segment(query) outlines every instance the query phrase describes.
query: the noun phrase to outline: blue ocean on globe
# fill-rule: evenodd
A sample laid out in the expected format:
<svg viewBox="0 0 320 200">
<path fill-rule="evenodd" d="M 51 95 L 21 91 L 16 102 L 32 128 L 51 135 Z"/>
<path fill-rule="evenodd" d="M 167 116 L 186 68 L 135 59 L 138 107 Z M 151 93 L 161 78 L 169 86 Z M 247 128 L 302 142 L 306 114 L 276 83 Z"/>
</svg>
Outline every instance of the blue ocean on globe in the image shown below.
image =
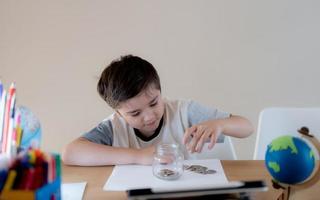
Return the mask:
<svg viewBox="0 0 320 200">
<path fill-rule="evenodd" d="M 268 145 L 267 151 L 265 157 L 265 164 L 269 172 L 274 179 L 279 182 L 289 184 L 294 184 L 301 183 L 307 180 L 310 176 L 315 168 L 315 156 L 314 152 L 306 142 L 300 138 L 287 135 L 276 138 Z"/>
<path fill-rule="evenodd" d="M 39 148 L 41 139 L 41 134 L 42 134 L 40 122 L 37 117 L 33 114 L 31 110 L 24 106 L 20 106 L 16 108 L 19 113 L 20 111 L 21 117 L 21 127 L 23 131 L 22 134 L 22 138 L 20 147 L 23 151 L 23 149 L 27 149 L 30 147 L 35 148 Z"/>
</svg>

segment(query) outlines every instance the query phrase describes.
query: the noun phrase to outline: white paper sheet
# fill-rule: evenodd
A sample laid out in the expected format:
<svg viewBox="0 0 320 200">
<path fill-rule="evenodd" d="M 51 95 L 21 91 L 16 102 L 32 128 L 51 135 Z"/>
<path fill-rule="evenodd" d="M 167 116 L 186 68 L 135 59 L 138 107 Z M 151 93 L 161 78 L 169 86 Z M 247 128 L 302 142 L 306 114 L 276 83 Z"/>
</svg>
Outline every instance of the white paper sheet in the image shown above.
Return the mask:
<svg viewBox="0 0 320 200">
<path fill-rule="evenodd" d="M 165 189 L 167 188 L 171 190 L 173 189 L 198 188 L 218 185 L 219 186 L 229 184 L 221 164 L 220 160 L 212 159 L 207 160 L 185 160 L 183 164 L 190 165 L 201 165 L 217 171 L 217 173 L 204 175 L 203 174 L 199 174 L 185 170 L 181 177 L 176 180 L 163 180 L 159 179 L 153 175 L 152 170 L 152 166 L 134 165 L 121 165 L 115 166 L 111 175 L 105 184 L 103 189 L 109 191 L 124 191 L 129 189 L 152 188 Z"/>
<path fill-rule="evenodd" d="M 86 186 L 87 182 L 79 182 L 77 183 L 63 183 L 61 187 L 62 199 L 63 200 L 82 200 L 84 191 Z"/>
</svg>

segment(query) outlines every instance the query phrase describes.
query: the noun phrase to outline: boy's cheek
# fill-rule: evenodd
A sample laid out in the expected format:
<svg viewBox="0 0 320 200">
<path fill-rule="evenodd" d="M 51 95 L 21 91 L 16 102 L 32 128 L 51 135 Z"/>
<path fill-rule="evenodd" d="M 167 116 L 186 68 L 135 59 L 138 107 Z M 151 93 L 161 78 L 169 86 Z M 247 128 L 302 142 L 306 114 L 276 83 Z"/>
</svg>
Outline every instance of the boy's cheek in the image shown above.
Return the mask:
<svg viewBox="0 0 320 200">
<path fill-rule="evenodd" d="M 165 107 L 163 101 L 162 103 L 159 110 L 159 116 L 157 116 L 161 118 L 163 115 L 165 111 Z"/>
<path fill-rule="evenodd" d="M 129 123 L 130 126 L 134 128 L 139 129 L 141 128 L 141 123 L 139 123 L 139 122 L 135 120 L 136 121 L 131 121 L 131 123 Z"/>
</svg>

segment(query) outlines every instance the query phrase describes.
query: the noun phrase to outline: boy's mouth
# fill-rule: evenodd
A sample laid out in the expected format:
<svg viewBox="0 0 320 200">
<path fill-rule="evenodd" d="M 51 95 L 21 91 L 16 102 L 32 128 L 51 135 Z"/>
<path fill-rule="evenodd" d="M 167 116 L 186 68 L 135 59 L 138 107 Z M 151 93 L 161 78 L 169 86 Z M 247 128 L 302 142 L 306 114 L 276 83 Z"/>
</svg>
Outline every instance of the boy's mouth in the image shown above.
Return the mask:
<svg viewBox="0 0 320 200">
<path fill-rule="evenodd" d="M 156 119 L 155 121 L 154 121 L 150 123 L 146 124 L 146 126 L 151 127 L 156 125 L 157 121 Z"/>
</svg>

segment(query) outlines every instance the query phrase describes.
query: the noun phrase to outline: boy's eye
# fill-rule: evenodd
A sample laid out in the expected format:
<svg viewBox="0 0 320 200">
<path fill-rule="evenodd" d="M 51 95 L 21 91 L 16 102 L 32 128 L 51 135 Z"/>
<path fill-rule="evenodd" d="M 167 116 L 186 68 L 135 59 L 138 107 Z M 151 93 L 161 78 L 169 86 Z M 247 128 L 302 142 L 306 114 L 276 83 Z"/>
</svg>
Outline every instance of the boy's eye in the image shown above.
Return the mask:
<svg viewBox="0 0 320 200">
<path fill-rule="evenodd" d="M 158 102 L 155 102 L 149 105 L 152 107 L 156 106 Z"/>
<path fill-rule="evenodd" d="M 141 112 L 136 112 L 130 115 L 134 117 L 139 115 L 140 113 Z"/>
</svg>

